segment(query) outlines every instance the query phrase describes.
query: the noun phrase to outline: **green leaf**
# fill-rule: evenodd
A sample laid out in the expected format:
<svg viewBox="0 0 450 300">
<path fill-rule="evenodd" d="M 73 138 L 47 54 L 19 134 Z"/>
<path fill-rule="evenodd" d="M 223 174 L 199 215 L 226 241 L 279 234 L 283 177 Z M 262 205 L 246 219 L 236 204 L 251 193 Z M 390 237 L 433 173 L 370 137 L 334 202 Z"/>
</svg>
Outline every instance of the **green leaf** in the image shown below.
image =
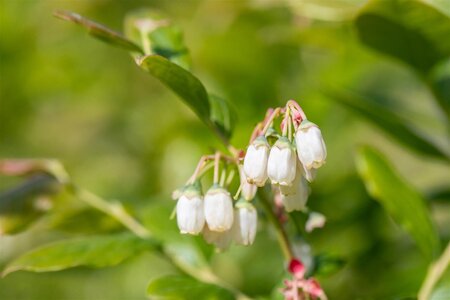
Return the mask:
<svg viewBox="0 0 450 300">
<path fill-rule="evenodd" d="M 397 115 L 392 112 L 381 105 L 360 96 L 354 93 L 350 93 L 336 90 L 330 90 L 326 92 L 327 96 L 331 98 L 351 111 L 364 117 L 399 142 L 420 154 L 434 157 L 442 159 L 449 160 L 449 156 L 432 143 L 419 134 Z"/>
<path fill-rule="evenodd" d="M 338 256 L 327 254 L 319 254 L 321 255 L 314 256 L 314 267 L 311 273 L 315 276 L 324 276 L 332 274 L 343 268 L 346 263 L 345 259 L 342 258 Z"/>
<path fill-rule="evenodd" d="M 372 197 L 379 201 L 390 216 L 398 223 L 410 234 L 426 257 L 430 259 L 434 257 L 439 251 L 439 241 L 437 233 L 434 227 L 424 200 L 418 192 L 404 181 L 382 155 L 374 149 L 366 146 L 359 150 L 356 159 L 357 167 L 358 171 L 364 182 L 367 190 Z"/>
<path fill-rule="evenodd" d="M 64 20 L 70 21 L 80 25 L 89 31 L 88 33 L 97 38 L 107 43 L 111 44 L 120 48 L 134 52 L 143 53 L 142 49 L 137 45 L 125 37 L 121 34 L 101 24 L 95 22 L 75 13 L 67 11 L 58 11 L 60 10 L 54 12 L 54 16 Z"/>
<path fill-rule="evenodd" d="M 182 30 L 169 19 L 153 10 L 145 9 L 141 9 L 127 14 L 124 25 L 125 36 L 140 46 L 146 55 L 156 54 L 164 57 L 176 64 L 188 70 L 191 64 L 189 52 L 184 42 Z"/>
<path fill-rule="evenodd" d="M 435 98 L 440 106 L 446 114 L 450 120 L 450 58 L 446 61 L 445 61 L 434 68 L 430 73 L 427 79 L 428 85 Z"/>
<path fill-rule="evenodd" d="M 359 37 L 362 42 L 368 46 L 380 52 L 398 59 L 408 64 L 417 70 L 424 73 L 428 72 L 436 63 L 450 56 L 450 20 L 447 16 L 436 9 L 420 1 L 402 0 L 393 0 L 389 1 L 377 0 L 372 0 L 363 8 L 357 16 L 355 22 Z"/>
<path fill-rule="evenodd" d="M 147 296 L 152 298 L 177 300 L 192 299 L 225 300 L 229 299 L 231 300 L 236 298 L 234 296 L 230 291 L 215 285 L 200 282 L 187 276 L 173 275 L 168 275 L 152 280 L 149 284 L 147 290 Z"/>
<path fill-rule="evenodd" d="M 37 272 L 43 272 L 56 271 L 79 266 L 93 267 L 98 268 L 117 265 L 126 259 L 143 251 L 154 248 L 157 244 L 152 240 L 145 240 L 129 234 L 119 234 L 121 235 L 98 236 L 93 236 L 84 238 L 64 240 L 42 246 L 21 256 L 9 264 L 3 272 L 3 276 L 16 271 L 23 270 Z"/>
<path fill-rule="evenodd" d="M 202 83 L 190 72 L 161 56 L 157 55 L 150 55 L 135 59 L 137 64 L 159 80 L 174 92 L 196 113 L 198 117 L 214 131 L 224 142 L 228 143 L 228 139 L 231 135 L 234 124 L 235 117 L 227 102 L 215 96 L 208 96 L 207 92 Z"/>
<path fill-rule="evenodd" d="M 221 135 L 227 138 L 227 139 L 231 137 L 231 133 L 233 132 L 234 126 L 236 122 L 236 113 L 234 109 L 223 99 L 215 95 L 210 94 L 209 99 L 211 110 L 211 114 L 210 118 L 213 123 Z"/>
</svg>

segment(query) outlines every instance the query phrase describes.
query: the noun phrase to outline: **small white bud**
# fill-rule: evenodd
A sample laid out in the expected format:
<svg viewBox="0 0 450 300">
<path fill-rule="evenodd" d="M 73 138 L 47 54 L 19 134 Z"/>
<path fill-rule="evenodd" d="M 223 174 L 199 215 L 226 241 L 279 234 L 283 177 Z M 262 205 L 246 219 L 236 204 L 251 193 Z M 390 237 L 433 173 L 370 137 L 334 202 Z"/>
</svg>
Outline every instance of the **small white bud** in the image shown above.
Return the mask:
<svg viewBox="0 0 450 300">
<path fill-rule="evenodd" d="M 204 226 L 205 221 L 204 214 L 203 202 L 200 190 L 192 186 L 188 186 L 186 189 L 178 200 L 176 208 L 177 222 L 179 229 L 182 234 L 191 234 L 195 235 L 201 232 Z"/>
<path fill-rule="evenodd" d="M 309 194 L 309 187 L 307 182 L 304 176 L 302 175 L 300 170 L 297 170 L 297 174 L 295 179 L 291 186 L 280 186 L 281 196 L 282 202 L 285 209 L 288 212 L 295 211 L 293 210 L 301 211 L 306 209 L 306 204 Z"/>
<path fill-rule="evenodd" d="M 324 226 L 326 222 L 326 218 L 323 214 L 316 212 L 311 212 L 309 215 L 308 219 L 305 226 L 305 230 L 309 233 L 313 231 L 315 229 L 324 227 Z"/>
<path fill-rule="evenodd" d="M 240 168 L 240 176 L 241 192 L 242 196 L 248 201 L 252 200 L 255 196 L 257 191 L 257 186 L 254 184 L 248 183 L 245 173 L 243 170 L 243 168 Z"/>
<path fill-rule="evenodd" d="M 296 162 L 297 160 L 294 149 L 290 141 L 285 137 L 281 137 L 275 144 L 271 149 L 268 161 L 268 175 L 272 182 L 272 184 L 291 185 L 295 177 L 296 171 Z"/>
<path fill-rule="evenodd" d="M 237 245 L 238 244 L 247 246 L 253 244 L 256 235 L 257 225 L 257 212 L 253 205 L 244 201 L 237 204 L 235 211 L 235 222 L 233 228 L 234 239 Z"/>
<path fill-rule="evenodd" d="M 256 184 L 258 186 L 264 186 L 265 183 L 268 177 L 267 172 L 267 164 L 269 153 L 270 147 L 265 137 L 261 136 L 254 140 L 252 144 L 248 148 L 244 160 L 244 171 L 247 177 L 247 181 L 252 184 Z"/>
<path fill-rule="evenodd" d="M 221 232 L 229 230 L 232 226 L 233 222 L 233 208 L 232 199 L 229 192 L 223 188 L 217 185 L 215 185 L 209 189 L 205 196 L 204 211 L 205 219 L 207 223 L 210 230 L 213 231 Z"/>
<path fill-rule="evenodd" d="M 215 245 L 218 249 L 223 250 L 227 249 L 229 246 L 232 240 L 233 236 L 232 229 L 226 231 L 220 232 L 210 230 L 208 226 L 206 225 L 203 230 L 203 237 L 205 241 L 209 244 L 211 244 Z"/>
<path fill-rule="evenodd" d="M 295 136 L 296 146 L 299 159 L 307 171 L 313 168 L 316 169 L 320 167 L 324 164 L 326 159 L 327 153 L 326 147 L 320 130 L 317 125 L 311 122 L 304 120 L 300 125 L 296 132 Z"/>
</svg>

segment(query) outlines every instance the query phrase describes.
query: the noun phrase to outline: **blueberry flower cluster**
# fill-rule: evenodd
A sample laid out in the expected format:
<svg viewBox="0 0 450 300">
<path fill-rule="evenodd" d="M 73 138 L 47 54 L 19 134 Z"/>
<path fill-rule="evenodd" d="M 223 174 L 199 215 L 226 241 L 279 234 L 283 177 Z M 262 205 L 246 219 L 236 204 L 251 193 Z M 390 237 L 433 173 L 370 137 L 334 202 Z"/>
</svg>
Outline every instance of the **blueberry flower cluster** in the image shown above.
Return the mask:
<svg viewBox="0 0 450 300">
<path fill-rule="evenodd" d="M 242 174 L 242 168 L 239 157 L 232 157 L 216 152 L 216 155 L 208 155 L 201 158 L 196 170 L 186 186 L 182 190 L 177 192 L 175 197 L 179 199 L 176 208 L 177 222 L 181 233 L 195 235 L 202 234 L 206 242 L 213 244 L 219 249 L 226 249 L 233 240 L 237 244 L 246 246 L 252 244 L 256 236 L 257 222 L 257 212 L 255 208 L 251 203 L 256 193 L 256 188 L 241 177 L 240 186 L 237 193 L 233 198 L 227 188 L 230 185 L 237 170 Z M 200 182 L 200 178 L 211 168 L 214 168 L 214 183 L 203 196 Z M 219 181 L 219 170 L 222 165 L 222 170 Z M 228 173 L 226 169 L 231 169 Z"/>
<path fill-rule="evenodd" d="M 278 108 L 269 112 L 265 120 L 256 127 L 254 132 L 244 160 L 244 171 L 247 178 L 247 182 L 260 187 L 265 185 L 268 180 L 276 187 L 281 195 L 283 205 L 288 212 L 295 210 L 304 210 L 309 193 L 309 188 L 307 182 L 313 181 L 317 169 L 325 163 L 327 152 L 319 127 L 308 120 L 300 106 L 295 101 L 289 100 L 285 108 Z M 274 122 L 278 116 L 282 118 L 280 124 L 281 134 L 274 129 Z M 269 139 L 275 140 L 270 147 Z"/>
<path fill-rule="evenodd" d="M 202 234 L 206 242 L 213 244 L 220 249 L 225 249 L 233 242 L 239 245 L 249 245 L 253 243 L 256 235 L 257 227 L 257 210 L 252 203 L 254 199 L 258 188 L 270 182 L 275 192 L 275 197 L 281 197 L 282 203 L 287 212 L 306 209 L 306 203 L 309 193 L 308 183 L 314 179 L 316 170 L 324 164 L 327 154 L 325 145 L 319 127 L 308 120 L 297 102 L 290 100 L 285 106 L 269 110 L 264 120 L 255 127 L 246 152 L 230 148 L 231 155 L 226 155 L 218 151 L 213 155 L 206 155 L 201 158 L 196 169 L 184 188 L 176 192 L 174 198 L 178 199 L 176 210 L 177 222 L 181 233 L 195 235 Z M 213 168 L 213 184 L 204 194 L 201 187 L 201 178 Z M 235 174 L 239 175 L 239 186 L 234 196 L 230 194 L 229 189 Z"/>
</svg>

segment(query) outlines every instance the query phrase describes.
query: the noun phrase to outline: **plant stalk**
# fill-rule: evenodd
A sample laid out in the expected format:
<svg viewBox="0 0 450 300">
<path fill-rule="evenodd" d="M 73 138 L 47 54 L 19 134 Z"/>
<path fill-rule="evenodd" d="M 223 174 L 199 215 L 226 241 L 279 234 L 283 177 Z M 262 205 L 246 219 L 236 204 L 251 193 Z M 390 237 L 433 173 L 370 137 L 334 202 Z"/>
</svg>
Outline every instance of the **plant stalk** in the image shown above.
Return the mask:
<svg viewBox="0 0 450 300">
<path fill-rule="evenodd" d="M 276 216 L 268 199 L 267 192 L 261 187 L 258 191 L 258 195 L 261 203 L 270 223 L 272 223 L 273 227 L 275 228 L 280 248 L 285 258 L 288 262 L 295 258 L 291 245 L 286 232 Z"/>
<path fill-rule="evenodd" d="M 418 300 L 428 300 L 434 287 L 439 280 L 450 265 L 450 241 L 446 248 L 440 257 L 436 261 L 431 264 L 429 268 L 425 279 L 420 289 L 418 296 Z"/>
</svg>

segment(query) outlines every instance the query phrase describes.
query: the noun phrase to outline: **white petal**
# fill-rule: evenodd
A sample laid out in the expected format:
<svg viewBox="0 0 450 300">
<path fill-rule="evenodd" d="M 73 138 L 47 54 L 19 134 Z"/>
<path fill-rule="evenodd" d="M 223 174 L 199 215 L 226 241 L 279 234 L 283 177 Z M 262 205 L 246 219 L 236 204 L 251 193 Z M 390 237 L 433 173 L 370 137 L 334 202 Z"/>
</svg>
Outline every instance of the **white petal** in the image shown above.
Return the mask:
<svg viewBox="0 0 450 300">
<path fill-rule="evenodd" d="M 210 230 L 208 226 L 204 226 L 203 233 L 203 237 L 207 243 L 212 244 L 214 244 L 218 249 L 223 250 L 224 250 L 229 247 L 233 237 L 233 233 L 232 230 L 222 231 L 224 232 L 218 232 Z"/>
<path fill-rule="evenodd" d="M 247 177 L 248 182 L 256 184 L 262 187 L 267 179 L 267 164 L 269 149 L 268 145 L 262 144 L 253 144 L 248 147 L 246 155 L 244 159 L 244 171 Z"/>
<path fill-rule="evenodd" d="M 252 200 L 255 196 L 257 191 L 257 186 L 254 184 L 248 183 L 245 173 L 243 170 L 243 168 L 240 168 L 240 178 L 241 188 L 241 192 L 245 200 L 246 199 L 248 201 Z"/>
<path fill-rule="evenodd" d="M 269 155 L 268 168 L 268 175 L 271 180 L 273 184 L 287 185 L 291 184 L 295 177 L 296 171 L 296 157 L 294 151 L 290 148 L 284 148 L 280 149 L 275 145 L 271 150 Z"/>
<path fill-rule="evenodd" d="M 203 228 L 205 222 L 203 209 L 203 201 L 200 196 L 189 198 L 183 195 L 178 201 L 176 209 L 177 215 L 177 223 L 181 233 L 184 234 L 197 234 L 201 232 Z"/>
<path fill-rule="evenodd" d="M 226 190 L 222 189 L 213 189 L 215 188 L 209 190 L 205 197 L 204 210 L 205 219 L 208 225 L 210 230 L 220 232 L 228 230 L 232 227 L 233 221 L 233 210 L 232 199 L 230 195 Z"/>
<path fill-rule="evenodd" d="M 280 186 L 281 195 L 281 199 L 286 211 L 289 212 L 296 210 L 300 211 L 305 210 L 307 201 L 309 194 L 309 187 L 305 178 L 298 169 L 297 175 L 291 187 L 286 187 Z"/>
<path fill-rule="evenodd" d="M 256 235 L 257 223 L 257 214 L 256 209 L 252 208 L 243 207 L 235 210 L 235 224 L 233 227 L 235 240 L 237 244 L 246 245 L 251 245 L 254 241 Z"/>
</svg>

